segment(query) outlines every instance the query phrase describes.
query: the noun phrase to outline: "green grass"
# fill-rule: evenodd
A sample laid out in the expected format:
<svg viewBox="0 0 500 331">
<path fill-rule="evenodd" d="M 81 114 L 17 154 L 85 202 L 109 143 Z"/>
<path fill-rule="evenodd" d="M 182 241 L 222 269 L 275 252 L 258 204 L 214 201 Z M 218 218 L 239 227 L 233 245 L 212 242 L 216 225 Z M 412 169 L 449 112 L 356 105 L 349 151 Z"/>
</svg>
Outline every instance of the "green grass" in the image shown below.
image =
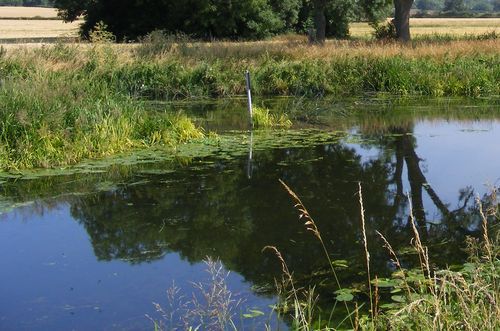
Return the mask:
<svg viewBox="0 0 500 331">
<path fill-rule="evenodd" d="M 219 60 L 202 60 L 190 66 L 176 59 L 170 59 L 157 62 L 136 62 L 101 73 L 102 79 L 108 81 L 113 87 L 121 92 L 148 98 L 167 100 L 200 97 L 225 97 L 244 94 L 245 85 L 242 73 L 248 67 L 253 77 L 253 90 L 255 94 L 263 96 L 311 96 L 326 95 L 349 96 L 383 92 L 400 95 L 455 96 L 490 96 L 499 94 L 500 63 L 498 55 L 441 59 L 426 58 L 409 58 L 398 56 L 384 58 L 344 57 L 328 59 L 309 59 L 299 60 L 261 57 L 257 63 L 248 66 L 242 61 L 235 59 L 227 61 Z"/>
<path fill-rule="evenodd" d="M 269 109 L 264 108 L 260 107 L 253 107 L 253 123 L 254 127 L 259 128 L 290 128 L 292 125 L 292 121 L 288 118 L 287 114 L 275 114 L 271 113 Z"/>
<path fill-rule="evenodd" d="M 0 170 L 63 166 L 76 163 L 84 159 L 105 157 L 135 149 L 158 145 L 174 146 L 177 144 L 204 137 L 204 133 L 191 122 L 186 116 L 159 111 L 153 112 L 146 109 L 144 103 L 133 100 L 130 96 L 118 92 L 103 80 L 96 79 L 92 74 L 86 75 L 81 72 L 63 71 L 52 71 L 29 62 L 27 68 L 7 60 L 3 60 L 1 68 L 6 78 L 0 90 Z"/>
<path fill-rule="evenodd" d="M 454 54 L 442 53 L 443 45 L 438 46 L 438 51 L 426 48 L 414 51 L 410 49 L 387 46 L 393 56 L 387 56 L 385 46 L 367 44 L 358 46 L 348 45 L 357 54 L 347 55 L 341 52 L 331 56 L 324 55 L 338 50 L 330 46 L 310 48 L 301 44 L 267 50 L 274 43 L 199 44 L 184 40 L 160 40 L 132 48 L 125 45 L 57 45 L 32 49 L 0 50 L 0 165 L 0 169 L 13 169 L 62 166 L 76 163 L 83 159 L 104 157 L 157 144 L 173 145 L 202 137 L 203 133 L 185 117 L 160 111 L 148 111 L 142 101 L 234 96 L 245 94 L 244 70 L 249 69 L 252 74 L 254 95 L 259 96 L 352 96 L 379 93 L 399 95 L 452 96 L 495 96 L 499 94 L 500 64 L 498 53 L 476 51 L 470 44 L 463 44 L 464 51 Z M 276 126 L 290 127 L 287 117 L 256 111 L 256 125 L 262 127 Z M 439 56 L 430 56 L 434 52 L 441 52 Z M 307 56 L 298 56 L 303 50 Z"/>
</svg>

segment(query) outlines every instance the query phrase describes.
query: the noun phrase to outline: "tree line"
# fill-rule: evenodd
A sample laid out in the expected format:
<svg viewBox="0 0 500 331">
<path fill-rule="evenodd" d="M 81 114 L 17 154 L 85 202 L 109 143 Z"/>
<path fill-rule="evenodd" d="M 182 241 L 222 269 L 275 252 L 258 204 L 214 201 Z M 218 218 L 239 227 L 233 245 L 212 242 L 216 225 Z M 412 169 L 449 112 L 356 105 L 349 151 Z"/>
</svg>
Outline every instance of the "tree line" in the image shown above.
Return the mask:
<svg viewBox="0 0 500 331">
<path fill-rule="evenodd" d="M 448 13 L 462 13 L 481 12 L 500 11 L 500 0 L 417 0 L 415 3 L 415 8 L 424 11 L 436 11 Z"/>
<path fill-rule="evenodd" d="M 49 7 L 53 6 L 53 1 L 51 0 L 0 0 L 0 6 L 16 6 L 37 7 Z"/>
<path fill-rule="evenodd" d="M 410 39 L 409 23 L 410 11 L 416 4 L 420 4 L 423 0 L 347 0 L 179 0 L 175 1 L 167 0 L 54 0 L 54 6 L 59 9 L 59 15 L 66 21 L 72 21 L 83 15 L 82 36 L 87 37 L 89 33 L 99 22 L 103 22 L 119 41 L 134 40 L 155 30 L 162 30 L 168 33 L 183 33 L 195 38 L 208 40 L 215 39 L 259 39 L 278 34 L 289 33 L 307 33 L 314 42 L 323 43 L 326 37 L 345 38 L 349 36 L 349 23 L 353 21 L 369 21 L 373 27 L 378 28 L 387 17 L 394 15 L 394 37 L 405 41 Z M 444 1 L 443 6 L 451 2 L 478 1 L 487 1 L 492 3 L 499 0 L 424 0 L 428 1 Z"/>
</svg>

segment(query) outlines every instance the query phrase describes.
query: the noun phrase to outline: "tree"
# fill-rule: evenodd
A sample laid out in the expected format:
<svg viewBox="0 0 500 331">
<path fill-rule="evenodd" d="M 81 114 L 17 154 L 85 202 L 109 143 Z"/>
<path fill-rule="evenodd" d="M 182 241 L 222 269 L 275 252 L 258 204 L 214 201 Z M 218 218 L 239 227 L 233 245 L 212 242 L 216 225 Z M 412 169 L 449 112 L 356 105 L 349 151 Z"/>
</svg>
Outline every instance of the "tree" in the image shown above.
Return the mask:
<svg viewBox="0 0 500 331">
<path fill-rule="evenodd" d="M 494 0 L 493 3 L 493 10 L 498 11 L 500 11 L 500 0 Z"/>
<path fill-rule="evenodd" d="M 417 1 L 416 2 L 416 7 L 420 10 L 426 11 L 433 10 L 438 10 L 442 9 L 443 5 L 443 2 L 440 0 L 419 0 Z"/>
<path fill-rule="evenodd" d="M 349 23 L 351 20 L 354 12 L 355 6 L 354 2 L 350 1 L 334 0 L 312 0 L 310 1 L 305 1 L 299 13 L 299 23 L 296 32 L 308 32 L 312 38 L 314 42 L 321 44 L 325 41 L 326 37 L 341 38 L 345 38 L 349 36 Z M 311 29 L 310 21 L 312 21 L 313 31 Z"/>
<path fill-rule="evenodd" d="M 465 12 L 467 9 L 467 7 L 464 0 L 445 0 L 443 10 L 446 12 L 451 12 L 458 13 Z"/>
<path fill-rule="evenodd" d="M 210 38 L 251 39 L 261 38 L 272 34 L 284 32 L 296 22 L 300 1 L 296 0 L 279 1 L 275 0 L 181 0 L 174 2 L 166 0 L 56 0 L 55 5 L 59 10 L 60 16 L 67 21 L 73 21 L 80 15 L 84 15 L 85 21 L 82 27 L 82 35 L 87 37 L 89 32 L 98 22 L 103 21 L 118 40 L 135 39 L 155 30 L 163 30 L 170 33 L 183 32 L 197 38 L 212 39 Z"/>
<path fill-rule="evenodd" d="M 391 22 L 394 26 L 396 34 L 394 37 L 401 41 L 406 42 L 410 40 L 410 30 L 409 25 L 410 11 L 415 0 L 393 0 L 394 10 L 394 18 Z M 386 18 L 386 9 L 390 2 L 383 0 L 361 0 L 361 6 L 369 22 L 376 30 L 380 28 L 380 22 Z"/>
<path fill-rule="evenodd" d="M 401 41 L 407 42 L 411 39 L 409 22 L 410 16 L 410 12 L 412 5 L 413 7 L 414 0 L 394 0 L 394 4 L 395 12 L 393 21 L 392 21 L 395 27 L 396 31 L 396 38 Z"/>
<path fill-rule="evenodd" d="M 314 19 L 315 33 L 315 41 L 320 44 L 322 44 L 325 42 L 326 34 L 326 18 L 325 14 L 327 2 L 326 0 L 313 0 Z"/>
<path fill-rule="evenodd" d="M 88 0 L 54 0 L 54 7 L 58 8 L 58 15 L 66 22 L 75 21 L 79 16 L 83 15 L 90 5 L 92 1 Z"/>
</svg>

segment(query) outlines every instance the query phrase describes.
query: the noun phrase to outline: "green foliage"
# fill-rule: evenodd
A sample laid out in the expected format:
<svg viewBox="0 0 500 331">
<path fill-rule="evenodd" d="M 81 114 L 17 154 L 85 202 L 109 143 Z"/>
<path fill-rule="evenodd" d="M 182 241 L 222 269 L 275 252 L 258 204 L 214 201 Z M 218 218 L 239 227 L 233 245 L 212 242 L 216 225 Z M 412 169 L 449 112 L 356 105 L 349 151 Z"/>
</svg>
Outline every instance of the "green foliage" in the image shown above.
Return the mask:
<svg viewBox="0 0 500 331">
<path fill-rule="evenodd" d="M 391 21 L 389 21 L 384 24 L 377 24 L 373 26 L 374 30 L 373 34 L 376 40 L 394 40 L 397 38 L 396 29 L 394 23 Z"/>
<path fill-rule="evenodd" d="M 442 0 L 417 0 L 416 3 L 416 7 L 420 10 L 428 11 L 431 10 L 438 10 L 442 9 L 444 4 Z"/>
<path fill-rule="evenodd" d="M 82 1 L 70 0 L 56 0 L 55 5 L 60 11 L 61 16 L 67 20 L 74 20 L 82 13 L 85 17 L 85 22 L 82 27 L 82 35 L 88 37 L 90 31 L 98 22 L 102 21 L 109 26 L 110 31 L 120 40 L 131 40 L 145 35 L 155 30 L 163 30 L 169 33 L 182 32 L 194 37 L 207 39 L 218 38 L 230 38 L 234 39 L 245 38 L 261 38 L 291 29 L 296 22 L 300 2 L 296 0 L 279 1 L 269 0 L 242 0 L 238 1 L 186 0 L 173 2 L 164 0 L 157 1 L 119 0 Z"/>
<path fill-rule="evenodd" d="M 292 126 L 292 122 L 291 122 L 286 114 L 275 114 L 271 113 L 269 109 L 258 107 L 253 107 L 253 123 L 256 128 L 272 128 L 276 127 L 281 128 L 289 128 Z"/>
<path fill-rule="evenodd" d="M 500 313 L 498 285 L 500 272 L 500 261 L 498 257 L 498 243 L 496 238 L 490 245 L 492 255 L 490 255 L 485 246 L 486 242 L 480 243 L 472 239 L 469 243 L 469 262 L 465 263 L 459 270 L 454 271 L 447 269 L 435 271 L 435 280 L 431 279 L 424 274 L 421 269 L 411 270 L 402 270 L 395 273 L 391 293 L 398 293 L 391 296 L 392 303 L 382 305 L 380 315 L 376 321 L 378 329 L 411 329 L 418 328 L 422 330 L 453 330 L 467 327 L 474 330 L 484 329 L 489 330 L 498 329 L 499 325 L 498 318 Z"/>
<path fill-rule="evenodd" d="M 460 13 L 464 12 L 468 9 L 466 5 L 465 0 L 445 0 L 443 10 L 447 12 L 451 12 Z"/>
<path fill-rule="evenodd" d="M 112 33 L 108 31 L 108 27 L 103 21 L 99 21 L 89 33 L 89 41 L 92 43 L 110 43 L 115 41 L 116 37 Z"/>
<path fill-rule="evenodd" d="M 364 15 L 370 24 L 374 25 L 378 24 L 390 16 L 390 11 L 392 8 L 392 1 L 388 0 L 361 0 L 359 4 L 361 8 Z"/>
<path fill-rule="evenodd" d="M 9 67 L 5 70 L 6 82 L 0 89 L 0 146 L 0 164 L 2 169 L 44 167 L 51 167 L 76 163 L 84 159 L 104 157 L 125 152 L 134 149 L 158 144 L 172 146 L 195 139 L 203 138 L 204 134 L 185 116 L 159 112 L 150 113 L 145 110 L 145 106 L 139 102 L 135 102 L 128 96 L 115 90 L 113 86 L 101 79 L 93 72 L 64 71 L 54 72 L 42 67 L 36 66 L 26 73 L 19 75 L 13 66 L 3 66 L 9 62 L 16 62 L 16 59 L 3 59 L 0 67 Z M 40 52 L 38 56 L 49 57 L 64 57 L 73 50 L 62 45 L 48 51 Z"/>
</svg>

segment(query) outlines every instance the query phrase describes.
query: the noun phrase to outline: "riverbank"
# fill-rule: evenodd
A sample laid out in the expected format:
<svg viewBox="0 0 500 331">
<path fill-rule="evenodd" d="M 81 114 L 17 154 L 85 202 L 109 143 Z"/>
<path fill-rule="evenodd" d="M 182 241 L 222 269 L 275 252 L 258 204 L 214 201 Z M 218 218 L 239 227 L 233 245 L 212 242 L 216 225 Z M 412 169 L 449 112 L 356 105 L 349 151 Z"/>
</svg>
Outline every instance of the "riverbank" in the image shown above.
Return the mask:
<svg viewBox="0 0 500 331">
<path fill-rule="evenodd" d="M 2 78 L 0 114 L 0 169 L 13 169 L 64 166 L 88 158 L 104 157 L 157 144 L 175 145 L 196 138 L 200 138 L 204 135 L 187 117 L 174 115 L 166 111 L 150 112 L 144 104 L 145 100 L 171 100 L 238 96 L 244 94 L 245 88 L 243 73 L 247 68 L 252 74 L 254 95 L 259 96 L 290 96 L 301 97 L 336 96 L 340 97 L 385 94 L 404 96 L 456 96 L 479 97 L 497 96 L 499 92 L 500 60 L 500 45 L 494 40 L 449 41 L 432 43 L 424 42 L 410 46 L 364 42 L 332 42 L 323 47 L 309 47 L 305 41 L 298 39 L 243 43 L 195 43 L 188 40 L 157 35 L 150 38 L 140 45 L 57 45 L 31 49 L 21 48 L 3 50 L 0 59 L 0 74 Z"/>
<path fill-rule="evenodd" d="M 26 54 L 18 58 L 4 58 L 0 60 L 0 71 L 2 78 L 0 93 L 0 170 L 59 167 L 74 164 L 84 159 L 106 157 L 136 149 L 146 148 L 156 145 L 164 145 L 173 147 L 184 142 L 202 138 L 205 133 L 194 125 L 189 118 L 181 114 L 171 114 L 160 109 L 156 112 L 148 112 L 144 104 L 117 90 L 105 81 L 94 76 L 91 69 L 81 68 L 75 71 L 61 58 L 50 58 L 51 54 L 57 54 L 70 62 L 74 54 L 66 53 L 68 49 L 63 46 Z M 103 61 L 106 57 L 101 54 L 96 57 Z M 42 60 L 53 61 L 50 64 Z"/>
<path fill-rule="evenodd" d="M 446 40 L 423 41 L 407 46 L 394 43 L 389 44 L 354 41 L 332 41 L 324 47 L 310 47 L 305 40 L 295 38 L 272 41 L 235 43 L 231 42 L 197 43 L 184 38 L 175 38 L 156 34 L 138 45 L 106 45 L 97 47 L 85 44 L 48 46 L 37 49 L 8 49 L 2 60 L 2 75 L 7 78 L 17 75 L 20 69 L 29 78 L 33 70 L 38 73 L 57 74 L 60 81 L 69 80 L 76 76 L 100 82 L 116 93 L 141 98 L 168 100 L 205 97 L 225 97 L 244 95 L 245 84 L 242 74 L 247 68 L 252 73 L 254 94 L 270 96 L 310 96 L 327 95 L 350 96 L 379 93 L 388 93 L 400 95 L 457 96 L 494 96 L 499 94 L 500 58 L 500 47 L 495 36 L 485 36 L 486 40 Z"/>
</svg>

